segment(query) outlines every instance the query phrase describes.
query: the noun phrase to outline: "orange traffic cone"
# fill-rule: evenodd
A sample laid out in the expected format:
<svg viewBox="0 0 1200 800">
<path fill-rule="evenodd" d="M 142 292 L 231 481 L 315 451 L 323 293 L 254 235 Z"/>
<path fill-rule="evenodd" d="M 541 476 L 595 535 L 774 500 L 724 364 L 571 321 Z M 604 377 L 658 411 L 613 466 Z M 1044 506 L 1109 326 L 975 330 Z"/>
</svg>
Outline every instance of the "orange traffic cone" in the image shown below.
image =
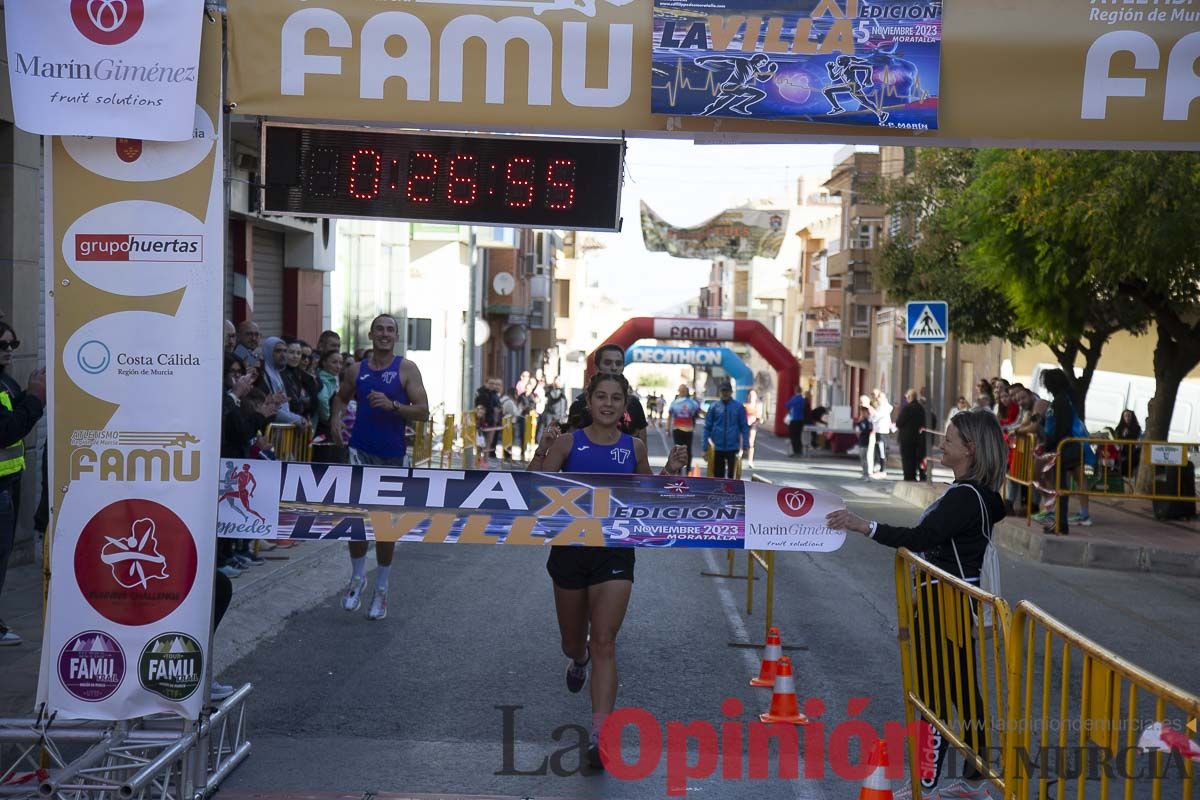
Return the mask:
<svg viewBox="0 0 1200 800">
<path fill-rule="evenodd" d="M 750 680 L 750 685 L 754 687 L 763 687 L 770 688 L 774 686 L 778 668 L 778 662 L 782 654 L 782 646 L 779 628 L 773 627 L 768 630 L 759 676 Z"/>
<path fill-rule="evenodd" d="M 689 473 L 689 477 L 702 477 L 700 469 L 698 465 L 694 465 Z"/>
<path fill-rule="evenodd" d="M 783 656 L 778 659 L 778 670 L 775 678 L 770 710 L 766 713 L 760 715 L 760 720 L 765 723 L 774 723 L 778 722 L 802 725 L 808 724 L 808 718 L 799 713 L 798 703 L 795 691 L 792 669 L 790 658 Z"/>
<path fill-rule="evenodd" d="M 875 767 L 864 781 L 859 794 L 859 800 L 893 800 L 894 796 L 886 773 L 889 764 L 885 740 L 879 740 L 872 750 L 868 760 L 868 766 Z"/>
</svg>

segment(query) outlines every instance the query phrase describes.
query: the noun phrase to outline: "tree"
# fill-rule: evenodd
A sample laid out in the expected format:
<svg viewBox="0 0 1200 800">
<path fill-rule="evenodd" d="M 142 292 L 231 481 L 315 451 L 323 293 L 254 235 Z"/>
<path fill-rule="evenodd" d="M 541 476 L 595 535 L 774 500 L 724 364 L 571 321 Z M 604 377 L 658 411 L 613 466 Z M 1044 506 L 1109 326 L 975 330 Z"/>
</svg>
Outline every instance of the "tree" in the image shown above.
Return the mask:
<svg viewBox="0 0 1200 800">
<path fill-rule="evenodd" d="M 1039 150 L 990 150 L 977 153 L 973 173 L 952 212 L 957 216 L 954 227 L 965 241 L 963 259 L 972 274 L 1003 292 L 1015 310 L 1017 322 L 1035 339 L 1047 345 L 1068 377 L 1076 410 L 1082 418 L 1086 412 L 1086 394 L 1105 345 L 1117 331 L 1145 332 L 1151 317 L 1145 308 L 1129 301 L 1121 286 L 1122 249 L 1098 247 L 1091 220 L 1098 201 L 1095 184 L 1097 160 L 1114 154 Z M 1083 358 L 1082 375 L 1075 376 L 1075 366 Z"/>
<path fill-rule="evenodd" d="M 881 256 L 880 279 L 885 288 L 899 300 L 934 297 L 947 300 L 954 318 L 954 335 L 958 340 L 969 343 L 985 343 L 995 337 L 1020 345 L 1027 341 L 1028 331 L 1018 323 L 1013 305 L 1000 289 L 980 272 L 968 270 L 962 259 L 963 243 L 957 212 L 962 193 L 971 178 L 975 156 L 973 150 L 931 148 L 918 150 L 917 165 L 913 173 L 905 178 L 877 183 L 873 193 L 900 222 L 898 231 L 884 243 Z"/>
</svg>

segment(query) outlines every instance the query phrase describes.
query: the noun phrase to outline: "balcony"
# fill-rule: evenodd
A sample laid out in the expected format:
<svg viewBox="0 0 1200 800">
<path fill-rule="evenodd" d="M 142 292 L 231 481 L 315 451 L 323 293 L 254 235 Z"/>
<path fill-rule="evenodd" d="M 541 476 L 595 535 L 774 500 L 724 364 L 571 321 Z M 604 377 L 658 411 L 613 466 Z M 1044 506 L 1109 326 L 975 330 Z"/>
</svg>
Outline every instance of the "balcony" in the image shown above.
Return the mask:
<svg viewBox="0 0 1200 800">
<path fill-rule="evenodd" d="M 847 274 L 853 268 L 857 268 L 859 272 L 865 269 L 871 269 L 877 260 L 879 251 L 877 249 L 849 248 L 829 255 L 826 264 L 829 277 L 835 277 Z"/>
<path fill-rule="evenodd" d="M 811 294 L 811 309 L 823 309 L 838 313 L 840 313 L 842 309 L 844 294 L 843 288 L 835 288 L 820 290 L 814 290 Z"/>
</svg>

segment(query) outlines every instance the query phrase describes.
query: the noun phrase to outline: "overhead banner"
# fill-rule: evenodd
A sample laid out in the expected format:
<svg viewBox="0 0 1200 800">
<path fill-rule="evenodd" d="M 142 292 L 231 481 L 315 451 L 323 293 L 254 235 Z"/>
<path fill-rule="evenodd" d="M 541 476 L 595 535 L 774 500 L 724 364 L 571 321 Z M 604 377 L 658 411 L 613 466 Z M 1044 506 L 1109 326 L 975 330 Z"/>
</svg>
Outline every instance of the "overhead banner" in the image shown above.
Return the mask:
<svg viewBox="0 0 1200 800">
<path fill-rule="evenodd" d="M 846 3 L 844 10 L 828 0 L 654 0 L 652 110 L 659 114 L 821 122 L 922 131 L 937 130 L 942 0 L 878 0 Z"/>
<path fill-rule="evenodd" d="M 222 485 L 218 496 L 219 536 L 239 538 L 276 538 L 473 544 L 576 545 L 603 547 L 693 547 L 828 552 L 840 549 L 846 533 L 825 527 L 825 514 L 846 506 L 838 496 L 825 492 L 723 479 L 631 475 L 413 469 L 222 459 Z"/>
<path fill-rule="evenodd" d="M 640 206 L 643 237 L 646 249 L 651 252 L 666 252 L 675 257 L 698 259 L 728 258 L 747 262 L 754 257 L 776 258 L 783 243 L 789 214 L 788 210 L 729 209 L 696 226 L 677 228 L 660 217 L 643 201 Z"/>
<path fill-rule="evenodd" d="M 937 132 L 868 126 L 655 114 L 651 96 L 664 91 L 707 107 L 725 82 L 714 72 L 698 85 L 688 75 L 655 72 L 651 62 L 654 39 L 653 0 L 416 0 L 402 4 L 364 0 L 230 0 L 230 99 L 241 114 L 407 124 L 417 127 L 611 132 L 669 132 L 722 142 L 784 136 L 790 141 L 1082 147 L 1086 146 L 1200 148 L 1200 87 L 1195 60 L 1200 53 L 1200 11 L 1195 2 L 1121 3 L 1096 0 L 958 0 L 943 7 L 937 92 L 921 66 L 921 86 L 938 100 Z M 821 0 L 810 16 L 844 30 L 846 21 L 858 20 L 852 36 L 833 40 L 849 57 L 871 58 L 892 33 L 909 27 L 908 14 L 924 15 L 932 3 L 858 0 Z M 771 33 L 771 12 L 756 7 L 746 18 L 757 17 L 762 42 L 788 39 L 782 23 Z M 708 30 L 706 45 L 718 51 L 729 28 L 715 41 Z M 850 110 L 852 101 L 843 93 L 838 103 Z"/>
<path fill-rule="evenodd" d="M 212 500 L 220 438 L 220 406 L 214 393 L 222 380 L 223 166 L 220 140 L 221 20 L 205 21 L 193 139 L 174 143 L 105 138 L 52 138 L 45 147 L 48 344 L 50 351 L 50 496 L 54 507 L 51 581 L 38 700 L 65 717 L 114 720 L 170 711 L 195 720 L 202 709 L 211 624 L 216 515 Z"/>
<path fill-rule="evenodd" d="M 203 0 L 9 0 L 5 4 L 8 68 L 16 126 L 36 134 L 97 136 L 164 141 L 192 140 L 197 94 Z"/>
</svg>

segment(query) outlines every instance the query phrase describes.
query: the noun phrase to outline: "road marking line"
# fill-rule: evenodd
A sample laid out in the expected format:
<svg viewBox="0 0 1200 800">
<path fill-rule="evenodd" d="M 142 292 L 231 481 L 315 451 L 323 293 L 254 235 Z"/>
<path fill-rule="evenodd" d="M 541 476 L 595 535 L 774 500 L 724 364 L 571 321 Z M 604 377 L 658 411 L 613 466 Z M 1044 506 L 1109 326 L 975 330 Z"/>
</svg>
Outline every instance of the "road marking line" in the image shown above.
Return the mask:
<svg viewBox="0 0 1200 800">
<path fill-rule="evenodd" d="M 842 490 L 858 497 L 865 497 L 879 499 L 889 499 L 889 495 L 879 491 L 849 484 L 840 484 L 839 487 Z"/>
</svg>

